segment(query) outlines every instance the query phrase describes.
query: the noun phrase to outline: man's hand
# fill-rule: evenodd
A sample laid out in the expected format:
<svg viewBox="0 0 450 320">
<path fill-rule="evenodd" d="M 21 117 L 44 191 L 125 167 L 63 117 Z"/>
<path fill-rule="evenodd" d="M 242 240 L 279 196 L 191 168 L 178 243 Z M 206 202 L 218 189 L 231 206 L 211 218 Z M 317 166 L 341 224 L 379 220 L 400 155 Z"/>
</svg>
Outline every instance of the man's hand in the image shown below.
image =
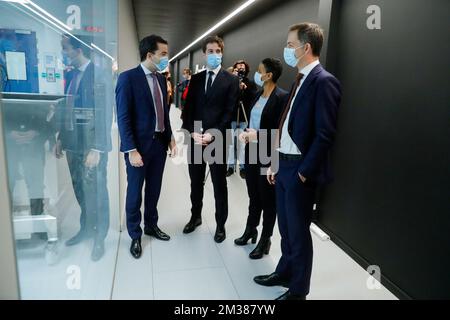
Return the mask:
<svg viewBox="0 0 450 320">
<path fill-rule="evenodd" d="M 193 139 L 196 144 L 203 144 L 202 141 L 202 139 L 203 135 L 195 132 L 191 134 L 191 135 Z"/>
<path fill-rule="evenodd" d="M 299 173 L 299 175 L 298 173 L 300 180 L 303 182 L 301 183 L 305 183 L 307 180 L 307 178 L 306 178 Z"/>
<path fill-rule="evenodd" d="M 137 168 L 145 166 L 144 165 L 144 164 L 141 156 L 139 152 L 135 150 L 136 151 L 131 151 L 129 154 L 129 161 L 132 166 Z"/>
<path fill-rule="evenodd" d="M 275 174 L 270 167 L 267 172 L 267 180 L 270 185 L 275 185 L 276 180 L 275 175 Z"/>
<path fill-rule="evenodd" d="M 172 139 L 169 146 L 170 150 L 170 156 L 171 158 L 175 158 L 177 156 L 178 152 L 177 146 L 175 141 L 176 140 Z"/>
<path fill-rule="evenodd" d="M 62 149 L 62 145 L 61 140 L 57 140 L 54 147 L 54 153 L 56 158 L 59 159 L 63 158 L 64 155 Z"/>
<path fill-rule="evenodd" d="M 207 146 L 209 144 L 213 141 L 213 136 L 209 133 L 207 133 L 202 136 L 202 144 L 203 146 Z"/>
<path fill-rule="evenodd" d="M 247 89 L 247 85 L 243 82 L 241 82 L 240 85 L 240 89 L 242 90 L 246 90 Z"/>
<path fill-rule="evenodd" d="M 85 165 L 87 168 L 92 169 L 98 166 L 98 165 L 100 161 L 100 152 L 92 150 L 91 149 L 86 157 L 85 164 Z"/>
</svg>

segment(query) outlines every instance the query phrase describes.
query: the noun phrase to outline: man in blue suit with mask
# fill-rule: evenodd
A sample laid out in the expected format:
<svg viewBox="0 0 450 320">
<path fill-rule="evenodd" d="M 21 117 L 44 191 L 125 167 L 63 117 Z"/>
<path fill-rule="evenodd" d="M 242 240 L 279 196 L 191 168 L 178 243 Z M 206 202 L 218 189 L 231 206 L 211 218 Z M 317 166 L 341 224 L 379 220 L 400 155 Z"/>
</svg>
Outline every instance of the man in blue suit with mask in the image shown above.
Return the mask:
<svg viewBox="0 0 450 320">
<path fill-rule="evenodd" d="M 290 289 L 276 300 L 304 300 L 309 293 L 313 256 L 313 246 L 310 230 L 316 186 L 332 181 L 329 159 L 329 152 L 334 142 L 338 109 L 341 99 L 341 90 L 339 81 L 321 66 L 319 59 L 323 43 L 323 31 L 317 24 L 303 23 L 295 25 L 290 28 L 284 54 L 285 62 L 290 66 L 298 69 L 296 80 L 291 90 L 289 101 L 281 117 L 279 128 L 279 169 L 277 173 L 269 169 L 268 176 L 269 183 L 276 185 L 277 206 L 278 220 L 281 237 L 282 256 L 274 273 L 267 275 L 255 277 L 255 283 L 266 286 L 284 286 Z"/>
<path fill-rule="evenodd" d="M 116 90 L 117 115 L 121 141 L 120 151 L 125 153 L 128 185 L 126 201 L 127 228 L 132 241 L 130 251 L 133 257 L 137 259 L 142 255 L 141 236 L 142 236 L 141 219 L 142 188 L 145 181 L 144 218 L 144 233 L 157 239 L 165 241 L 171 240 L 169 236 L 159 229 L 157 205 L 159 199 L 168 146 L 170 148 L 172 156 L 176 156 L 176 147 L 169 119 L 169 107 L 167 103 L 167 86 L 165 77 L 159 73 L 168 67 L 168 42 L 155 34 L 141 40 L 139 47 L 141 59 L 141 64 L 136 68 L 122 73 L 119 77 Z"/>
</svg>

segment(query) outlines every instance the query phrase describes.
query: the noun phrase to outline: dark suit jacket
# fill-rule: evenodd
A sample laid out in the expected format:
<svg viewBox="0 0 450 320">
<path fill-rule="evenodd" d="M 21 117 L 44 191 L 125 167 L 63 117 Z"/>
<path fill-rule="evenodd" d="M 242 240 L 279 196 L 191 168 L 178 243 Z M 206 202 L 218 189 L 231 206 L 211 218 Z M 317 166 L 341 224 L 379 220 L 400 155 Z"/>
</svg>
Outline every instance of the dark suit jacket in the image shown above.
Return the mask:
<svg viewBox="0 0 450 320">
<path fill-rule="evenodd" d="M 125 152 L 136 149 L 141 153 L 145 154 L 149 152 L 152 145 L 156 122 L 156 113 L 150 88 L 144 71 L 140 65 L 137 68 L 129 70 L 120 74 L 116 89 L 116 97 L 118 124 L 121 141 L 120 151 Z M 167 146 L 172 138 L 172 131 L 169 118 L 169 107 L 167 103 L 167 85 L 166 78 L 158 72 L 157 76 L 163 95 L 163 100 L 165 113 L 165 127 L 164 136 Z"/>
<path fill-rule="evenodd" d="M 264 129 L 268 130 L 273 129 L 278 129 L 279 125 L 280 118 L 283 111 L 286 106 L 288 98 L 288 92 L 278 87 L 276 87 L 273 91 L 268 100 L 266 104 L 262 113 L 261 118 L 260 129 Z M 252 105 L 250 111 L 250 115 L 252 110 L 256 103 L 262 95 L 263 91 L 260 91 L 257 95 Z"/>
<path fill-rule="evenodd" d="M 311 72 L 304 82 L 293 104 L 288 126 L 288 132 L 302 154 L 303 158 L 299 167 L 298 172 L 308 179 L 319 184 L 324 184 L 330 182 L 333 178 L 330 163 L 330 150 L 333 145 L 336 133 L 337 115 L 341 99 L 341 88 L 340 83 L 333 75 L 329 73 L 319 64 Z"/>
<path fill-rule="evenodd" d="M 93 149 L 103 152 L 110 152 L 112 149 L 111 135 L 112 115 L 112 107 L 106 105 L 106 92 L 105 85 L 100 82 L 104 80 L 101 71 L 91 62 L 87 67 L 80 81 L 74 101 L 74 108 L 72 117 L 73 131 L 66 130 L 65 120 L 61 120 L 59 131 L 59 137 L 65 150 L 70 150 L 74 152 L 84 152 Z M 73 71 L 66 74 L 66 79 L 65 92 L 67 92 L 73 77 Z M 62 113 L 63 119 L 67 116 Z M 96 77 L 101 80 L 96 82 Z M 80 115 L 83 119 L 77 119 Z M 65 110 L 64 112 L 69 112 L 69 110 Z"/>
<path fill-rule="evenodd" d="M 204 132 L 209 129 L 217 129 L 224 133 L 230 126 L 232 115 L 238 99 L 239 89 L 239 79 L 222 68 L 217 75 L 209 92 L 205 95 L 206 74 L 206 70 L 192 76 L 190 83 L 185 107 L 183 111 L 183 124 L 182 128 L 190 132 L 194 132 L 194 121 L 202 121 Z"/>
</svg>

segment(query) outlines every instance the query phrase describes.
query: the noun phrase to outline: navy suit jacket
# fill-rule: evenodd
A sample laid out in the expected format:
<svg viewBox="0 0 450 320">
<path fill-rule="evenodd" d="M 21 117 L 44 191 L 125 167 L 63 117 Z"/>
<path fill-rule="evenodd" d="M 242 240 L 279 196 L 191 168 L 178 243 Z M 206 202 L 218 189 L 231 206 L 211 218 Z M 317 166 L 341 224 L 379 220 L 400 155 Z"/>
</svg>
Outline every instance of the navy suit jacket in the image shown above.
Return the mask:
<svg viewBox="0 0 450 320">
<path fill-rule="evenodd" d="M 155 131 L 156 121 L 156 114 L 151 91 L 144 71 L 140 65 L 137 68 L 129 70 L 120 74 L 116 89 L 116 98 L 118 125 L 120 134 L 121 142 L 120 152 L 126 152 L 135 149 L 142 154 L 147 154 L 151 148 Z M 172 131 L 169 118 L 169 107 L 167 103 L 167 85 L 166 78 L 158 72 L 157 76 L 163 95 L 165 122 L 164 138 L 168 146 L 172 136 Z"/>
<path fill-rule="evenodd" d="M 288 125 L 288 132 L 294 142 L 303 155 L 303 159 L 297 171 L 306 178 L 319 184 L 325 184 L 331 182 L 333 178 L 330 162 L 330 150 L 334 142 L 336 131 L 338 110 L 341 100 L 341 88 L 340 83 L 333 75 L 329 73 L 319 64 L 310 73 L 302 85 L 292 107 Z"/>
<path fill-rule="evenodd" d="M 91 62 L 90 62 L 83 74 L 78 87 L 75 97 L 73 115 L 72 119 L 73 123 L 73 130 L 67 130 L 65 124 L 65 120 L 61 119 L 59 130 L 59 137 L 65 150 L 70 150 L 74 152 L 84 152 L 93 149 L 103 152 L 108 152 L 112 151 L 111 131 L 113 112 L 112 106 L 107 106 L 105 99 L 107 93 L 105 85 L 103 83 L 102 71 Z M 67 92 L 74 75 L 73 71 L 66 73 L 65 92 Z M 85 119 L 81 121 L 77 120 L 75 114 L 79 112 L 85 113 Z M 64 112 L 69 112 L 66 109 L 59 117 L 65 117 Z M 97 81 L 95 79 L 102 79 Z"/>
</svg>

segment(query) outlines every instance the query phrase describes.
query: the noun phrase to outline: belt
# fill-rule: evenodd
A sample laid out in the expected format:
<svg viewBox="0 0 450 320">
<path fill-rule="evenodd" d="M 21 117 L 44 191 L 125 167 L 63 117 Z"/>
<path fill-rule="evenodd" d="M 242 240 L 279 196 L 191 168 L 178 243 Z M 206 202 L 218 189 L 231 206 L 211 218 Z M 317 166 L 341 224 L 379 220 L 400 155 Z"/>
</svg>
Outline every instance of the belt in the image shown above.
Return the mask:
<svg viewBox="0 0 450 320">
<path fill-rule="evenodd" d="M 302 155 L 297 155 L 289 154 L 279 153 L 279 156 L 280 160 L 287 161 L 297 161 L 302 159 Z"/>
</svg>

